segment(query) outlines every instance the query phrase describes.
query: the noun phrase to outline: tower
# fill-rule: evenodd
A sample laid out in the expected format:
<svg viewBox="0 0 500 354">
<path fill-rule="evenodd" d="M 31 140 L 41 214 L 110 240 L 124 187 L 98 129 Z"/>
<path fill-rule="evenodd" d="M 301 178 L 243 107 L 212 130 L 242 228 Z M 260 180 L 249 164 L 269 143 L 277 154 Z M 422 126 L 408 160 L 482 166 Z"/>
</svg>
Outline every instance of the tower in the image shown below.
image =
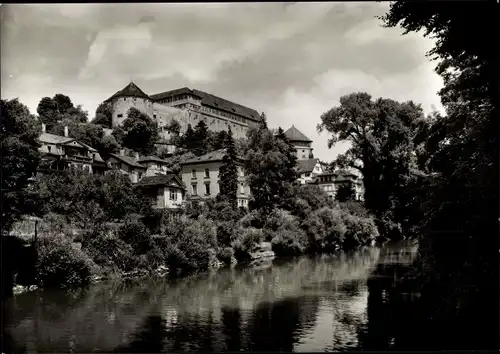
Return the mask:
<svg viewBox="0 0 500 354">
<path fill-rule="evenodd" d="M 295 147 L 297 159 L 302 160 L 306 160 L 311 158 L 313 149 L 311 146 L 312 141 L 308 138 L 293 125 L 285 133 L 285 135 L 293 146 Z"/>
<path fill-rule="evenodd" d="M 130 82 L 125 88 L 117 92 L 105 101 L 112 105 L 112 127 L 120 126 L 127 117 L 127 113 L 130 108 L 135 108 L 153 118 L 153 102 L 150 97 L 146 94 L 134 83 Z"/>
</svg>

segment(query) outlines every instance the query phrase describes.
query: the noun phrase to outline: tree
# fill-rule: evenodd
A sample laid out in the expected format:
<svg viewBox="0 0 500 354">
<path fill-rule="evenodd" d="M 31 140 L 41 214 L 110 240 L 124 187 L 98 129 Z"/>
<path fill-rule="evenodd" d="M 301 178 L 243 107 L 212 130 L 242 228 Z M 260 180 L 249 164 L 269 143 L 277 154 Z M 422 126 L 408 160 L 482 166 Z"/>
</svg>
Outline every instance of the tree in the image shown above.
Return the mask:
<svg viewBox="0 0 500 354">
<path fill-rule="evenodd" d="M 220 187 L 220 191 L 216 199 L 227 201 L 235 210 L 237 207 L 238 173 L 237 168 L 237 157 L 234 142 L 230 128 L 229 130 L 225 144 L 226 153 L 223 158 L 219 171 L 220 181 L 219 183 Z"/>
<path fill-rule="evenodd" d="M 123 132 L 124 132 L 122 145 L 130 149 L 138 152 L 144 155 L 152 154 L 155 150 L 155 144 L 159 138 L 156 122 L 145 114 L 135 108 L 130 108 L 126 118 L 123 123 Z"/>
<path fill-rule="evenodd" d="M 248 151 L 245 162 L 245 169 L 248 175 L 248 182 L 252 191 L 252 198 L 249 205 L 251 209 L 256 209 L 262 212 L 263 215 L 268 215 L 273 208 L 285 204 L 289 197 L 294 183 L 297 177 L 295 169 L 296 160 L 295 155 L 291 153 L 289 142 L 281 136 L 276 137 L 267 129 L 265 124 L 261 124 L 257 129 L 250 129 L 248 136 L 249 140 L 248 145 Z"/>
<path fill-rule="evenodd" d="M 1 115 L 0 128 L 2 188 L 1 198 L 2 202 L 2 231 L 8 231 L 15 220 L 25 212 L 24 202 L 26 189 L 35 173 L 40 161 L 39 144 L 37 140 L 40 132 L 40 128 L 34 118 L 30 113 L 28 108 L 16 99 L 10 100 L 3 100 L 2 98 L 0 108 Z"/>
<path fill-rule="evenodd" d="M 112 106 L 111 104 L 107 102 L 103 102 L 98 106 L 95 113 L 95 118 L 90 122 L 97 125 L 101 125 L 104 128 L 112 129 Z"/>
<path fill-rule="evenodd" d="M 67 113 L 70 109 L 74 108 L 74 106 L 71 100 L 68 96 L 59 93 L 54 95 L 53 100 L 55 104 L 58 114 L 62 114 Z"/>
<path fill-rule="evenodd" d="M 209 149 L 212 151 L 219 150 L 223 148 L 224 148 L 225 140 L 226 142 L 228 132 L 224 130 L 222 130 L 218 132 L 209 132 L 209 139 L 208 137 L 209 143 Z"/>
<path fill-rule="evenodd" d="M 345 202 L 355 200 L 355 192 L 354 188 L 352 184 L 348 183 L 349 184 L 344 184 L 340 185 L 336 193 L 335 198 L 337 201 L 341 202 Z"/>
<path fill-rule="evenodd" d="M 58 119 L 57 105 L 52 98 L 48 97 L 43 97 L 40 101 L 37 107 L 37 112 L 39 116 L 41 121 L 47 125 L 50 126 L 56 123 Z"/>
<path fill-rule="evenodd" d="M 208 128 L 203 120 L 200 120 L 198 124 L 195 126 L 194 135 L 194 153 L 197 155 L 202 155 L 207 153 L 209 149 L 208 148 L 208 143 L 209 143 L 208 139 L 209 135 Z"/>
<path fill-rule="evenodd" d="M 480 39 L 495 37 L 496 4 L 462 2 L 451 8 L 439 2 L 422 4 L 398 1 L 391 4 L 389 12 L 381 18 L 387 27 L 403 27 L 405 33 L 423 31 L 424 35 L 434 38 L 436 44 L 427 55 L 438 62 L 436 71 L 444 80 L 444 88 L 439 92 L 446 111 L 446 117 L 436 117 L 428 126 L 421 129 L 425 152 L 421 156 L 428 173 L 423 179 L 423 190 L 416 202 L 422 213 L 420 229 L 422 235 L 419 250 L 422 257 L 422 301 L 437 323 L 433 326 L 425 325 L 431 330 L 447 326 L 454 334 L 452 341 L 456 344 L 456 338 L 470 338 L 475 349 L 496 347 L 498 335 L 484 318 L 479 319 L 479 314 L 491 314 L 490 321 L 496 321 L 495 317 L 498 312 L 498 298 L 491 290 L 492 281 L 498 279 L 498 252 L 497 193 L 498 167 L 497 112 L 498 102 L 498 63 L 494 38 L 488 42 Z M 472 343 L 465 343 L 459 348 L 470 347 Z M 454 247 L 450 253 L 450 243 Z"/>
<path fill-rule="evenodd" d="M 340 105 L 329 110 L 321 116 L 322 123 L 318 125 L 318 131 L 326 130 L 332 134 L 328 142 L 329 147 L 339 141 L 349 141 L 352 145 L 347 152 L 338 156 L 334 164 L 340 167 L 351 167 L 360 171 L 364 177 L 366 207 L 379 218 L 393 218 L 395 210 L 399 207 L 398 195 L 405 189 L 407 177 L 411 168 L 416 167 L 414 141 L 415 133 L 420 123 L 424 118 L 422 108 L 411 101 L 402 103 L 389 99 L 378 98 L 375 102 L 368 93 L 353 93 L 340 97 Z"/>
<path fill-rule="evenodd" d="M 192 125 L 188 124 L 186 131 L 180 139 L 179 143 L 182 148 L 191 152 L 194 152 L 197 146 L 197 138 L 193 129 L 192 130 Z"/>
</svg>

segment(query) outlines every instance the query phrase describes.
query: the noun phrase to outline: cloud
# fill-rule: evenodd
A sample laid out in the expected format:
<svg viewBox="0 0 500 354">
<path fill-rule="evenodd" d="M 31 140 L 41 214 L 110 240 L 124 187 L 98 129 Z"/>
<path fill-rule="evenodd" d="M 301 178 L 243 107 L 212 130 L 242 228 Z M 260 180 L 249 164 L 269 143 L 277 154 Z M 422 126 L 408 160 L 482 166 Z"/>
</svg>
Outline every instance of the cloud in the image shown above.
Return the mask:
<svg viewBox="0 0 500 354">
<path fill-rule="evenodd" d="M 382 28 L 376 16 L 381 15 L 388 9 L 388 3 L 360 2 L 332 3 L 301 3 L 286 5 L 282 3 L 202 3 L 53 4 L 3 5 L 1 15 L 2 97 L 18 97 L 34 111 L 40 98 L 60 92 L 69 95 L 75 103 L 84 105 L 92 117 L 98 104 L 133 80 L 147 93 L 155 93 L 186 86 L 202 90 L 267 113 L 270 125 L 286 128 L 294 124 L 313 140 L 317 156 L 328 161 L 336 154 L 326 148 L 327 136 L 316 134 L 316 126 L 322 113 L 336 104 L 341 95 L 354 91 L 367 91 L 375 97 L 383 96 L 401 100 L 413 99 L 428 108 L 432 104 L 441 107 L 436 93 L 442 84 L 425 55 L 432 45 L 431 41 L 418 34 L 401 36 L 401 29 Z"/>
</svg>

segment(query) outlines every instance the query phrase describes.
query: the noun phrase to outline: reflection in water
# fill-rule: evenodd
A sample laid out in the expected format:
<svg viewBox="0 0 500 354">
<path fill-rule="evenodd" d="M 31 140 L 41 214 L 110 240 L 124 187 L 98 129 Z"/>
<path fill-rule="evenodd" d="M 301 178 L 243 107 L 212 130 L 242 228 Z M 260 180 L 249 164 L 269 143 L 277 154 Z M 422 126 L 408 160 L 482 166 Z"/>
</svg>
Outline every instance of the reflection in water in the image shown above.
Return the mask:
<svg viewBox="0 0 500 354">
<path fill-rule="evenodd" d="M 410 245 L 398 245 L 381 248 L 366 248 L 353 252 L 313 258 L 305 257 L 285 262 L 277 262 L 271 267 L 263 269 L 226 269 L 185 279 L 175 280 L 152 279 L 118 284 L 100 284 L 71 293 L 41 291 L 17 296 L 6 303 L 11 315 L 6 317 L 6 334 L 10 340 L 8 351 L 93 352 L 177 352 L 242 351 L 315 351 L 355 349 L 386 349 L 395 346 L 395 337 L 401 337 L 401 325 L 405 321 L 402 304 L 392 300 L 394 280 L 398 278 L 404 264 L 410 264 L 417 247 Z"/>
</svg>

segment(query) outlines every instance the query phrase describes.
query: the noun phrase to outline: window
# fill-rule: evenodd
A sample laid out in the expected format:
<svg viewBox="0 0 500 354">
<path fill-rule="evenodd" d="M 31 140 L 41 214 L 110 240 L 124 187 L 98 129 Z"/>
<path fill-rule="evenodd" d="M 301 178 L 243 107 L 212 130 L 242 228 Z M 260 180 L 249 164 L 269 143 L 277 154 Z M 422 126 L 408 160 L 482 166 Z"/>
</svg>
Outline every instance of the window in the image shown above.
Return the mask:
<svg viewBox="0 0 500 354">
<path fill-rule="evenodd" d="M 244 194 L 244 184 L 242 183 L 240 183 L 240 193 L 243 194 Z"/>
<path fill-rule="evenodd" d="M 48 146 L 48 152 L 51 152 L 51 146 Z"/>
<path fill-rule="evenodd" d="M 192 171 L 192 178 L 195 179 L 196 177 L 196 171 L 194 168 Z"/>
<path fill-rule="evenodd" d="M 156 119 L 157 117 L 156 113 L 153 113 L 153 118 Z"/>
<path fill-rule="evenodd" d="M 123 114 L 118 114 L 117 116 L 118 118 L 122 118 L 123 116 Z"/>
<path fill-rule="evenodd" d="M 195 183 L 193 184 L 192 185 L 192 194 L 193 196 L 197 196 L 197 184 Z"/>
<path fill-rule="evenodd" d="M 245 176 L 245 172 L 244 168 L 240 168 L 240 175 L 241 177 Z"/>
<path fill-rule="evenodd" d="M 305 177 L 310 177 L 311 173 L 310 172 L 306 172 L 308 173 L 305 173 Z"/>
<path fill-rule="evenodd" d="M 143 174 L 144 173 L 138 172 L 138 179 L 140 180 L 142 178 Z"/>
<path fill-rule="evenodd" d="M 210 177 L 209 173 L 209 169 L 207 169 L 209 168 L 205 169 L 205 178 L 209 178 Z"/>
<path fill-rule="evenodd" d="M 174 189 L 170 189 L 170 200 L 175 201 L 176 201 L 177 197 L 177 194 L 175 190 Z"/>
<path fill-rule="evenodd" d="M 205 195 L 210 195 L 210 185 L 209 183 L 205 183 Z"/>
</svg>

